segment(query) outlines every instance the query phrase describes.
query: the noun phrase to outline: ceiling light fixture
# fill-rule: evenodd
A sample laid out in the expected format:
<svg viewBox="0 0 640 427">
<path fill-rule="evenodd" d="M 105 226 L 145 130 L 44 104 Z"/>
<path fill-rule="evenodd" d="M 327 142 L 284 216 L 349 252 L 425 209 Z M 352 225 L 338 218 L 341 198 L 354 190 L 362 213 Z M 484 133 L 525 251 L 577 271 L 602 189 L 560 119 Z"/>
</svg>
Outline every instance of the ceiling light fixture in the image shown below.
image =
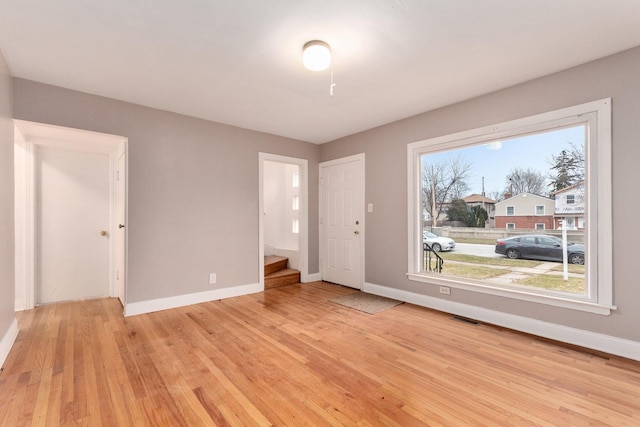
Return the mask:
<svg viewBox="0 0 640 427">
<path fill-rule="evenodd" d="M 318 40 L 313 40 L 306 43 L 303 48 L 303 63 L 306 68 L 312 71 L 322 71 L 328 69 L 331 63 L 331 51 L 330 47 L 326 42 Z"/>
<path fill-rule="evenodd" d="M 318 40 L 313 40 L 306 43 L 303 47 L 303 63 L 306 68 L 312 71 L 323 71 L 330 67 L 332 58 L 332 54 L 330 46 L 326 42 Z M 333 78 L 333 71 L 331 69 L 330 77 L 329 94 L 333 97 L 335 84 Z"/>
</svg>

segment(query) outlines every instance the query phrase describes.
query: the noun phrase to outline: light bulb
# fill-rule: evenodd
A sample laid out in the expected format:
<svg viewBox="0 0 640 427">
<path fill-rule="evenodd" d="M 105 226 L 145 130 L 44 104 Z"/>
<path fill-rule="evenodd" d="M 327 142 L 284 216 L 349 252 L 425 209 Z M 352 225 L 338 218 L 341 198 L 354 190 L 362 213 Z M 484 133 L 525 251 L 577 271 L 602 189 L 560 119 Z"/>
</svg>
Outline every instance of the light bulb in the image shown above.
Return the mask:
<svg viewBox="0 0 640 427">
<path fill-rule="evenodd" d="M 322 71 L 327 69 L 331 63 L 331 50 L 328 44 L 322 41 L 314 40 L 306 43 L 303 48 L 303 63 L 306 68 L 312 71 Z"/>
</svg>

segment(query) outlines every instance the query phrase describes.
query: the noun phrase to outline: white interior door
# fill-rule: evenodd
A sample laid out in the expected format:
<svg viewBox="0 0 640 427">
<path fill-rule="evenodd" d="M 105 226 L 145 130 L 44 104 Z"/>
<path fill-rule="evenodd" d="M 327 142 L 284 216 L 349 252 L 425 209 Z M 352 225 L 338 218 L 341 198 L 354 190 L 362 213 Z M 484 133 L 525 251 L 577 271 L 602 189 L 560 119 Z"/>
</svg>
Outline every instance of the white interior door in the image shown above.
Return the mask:
<svg viewBox="0 0 640 427">
<path fill-rule="evenodd" d="M 126 188 L 126 172 L 125 153 L 123 150 L 118 159 L 118 166 L 116 174 L 117 186 L 116 195 L 117 199 L 116 204 L 117 214 L 117 228 L 115 228 L 116 240 L 116 279 L 117 295 L 124 307 L 125 304 L 125 271 L 126 273 L 125 262 L 126 258 L 125 254 L 126 250 L 125 223 L 126 214 L 125 213 L 126 200 L 125 196 Z"/>
<path fill-rule="evenodd" d="M 321 229 L 322 233 L 321 246 L 321 268 L 323 280 L 355 288 L 362 289 L 363 281 L 363 253 L 364 211 L 363 202 L 364 178 L 364 162 L 362 156 L 355 156 L 321 164 L 320 168 L 321 188 Z"/>
<path fill-rule="evenodd" d="M 38 146 L 36 153 L 35 175 L 36 193 L 36 262 L 35 293 L 38 304 L 109 296 L 109 155 Z"/>
</svg>

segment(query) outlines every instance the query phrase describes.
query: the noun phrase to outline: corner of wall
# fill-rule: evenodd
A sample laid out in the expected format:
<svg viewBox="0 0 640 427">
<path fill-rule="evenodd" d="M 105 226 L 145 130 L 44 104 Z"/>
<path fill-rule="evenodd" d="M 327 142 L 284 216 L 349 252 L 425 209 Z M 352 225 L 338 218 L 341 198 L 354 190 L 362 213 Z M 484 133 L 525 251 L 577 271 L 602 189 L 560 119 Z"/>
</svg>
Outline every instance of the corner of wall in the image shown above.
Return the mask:
<svg viewBox="0 0 640 427">
<path fill-rule="evenodd" d="M 17 335 L 17 324 L 14 305 L 15 295 L 15 274 L 14 221 L 15 217 L 14 210 L 15 199 L 14 192 L 14 143 L 13 104 L 13 78 L 4 57 L 0 51 L 0 235 L 4 236 L 0 241 L 0 333 L 3 337 L 0 343 L 0 362 L 4 362 Z"/>
<path fill-rule="evenodd" d="M 0 367 L 2 367 L 7 358 L 12 347 L 18 335 L 19 330 L 18 329 L 17 321 L 18 320 L 14 319 L 9 328 L 0 341 Z"/>
</svg>

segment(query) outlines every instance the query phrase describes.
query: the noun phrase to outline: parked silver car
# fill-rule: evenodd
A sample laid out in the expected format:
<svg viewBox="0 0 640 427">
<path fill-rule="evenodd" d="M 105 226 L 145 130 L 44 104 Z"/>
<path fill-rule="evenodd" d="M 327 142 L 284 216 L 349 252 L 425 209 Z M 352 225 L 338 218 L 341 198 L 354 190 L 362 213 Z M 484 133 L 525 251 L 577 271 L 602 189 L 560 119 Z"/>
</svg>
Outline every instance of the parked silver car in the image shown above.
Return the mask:
<svg viewBox="0 0 640 427">
<path fill-rule="evenodd" d="M 423 231 L 423 242 L 428 244 L 434 252 L 447 251 L 453 250 L 455 247 L 455 241 L 450 238 L 439 236 L 431 232 L 427 231 Z"/>
</svg>

